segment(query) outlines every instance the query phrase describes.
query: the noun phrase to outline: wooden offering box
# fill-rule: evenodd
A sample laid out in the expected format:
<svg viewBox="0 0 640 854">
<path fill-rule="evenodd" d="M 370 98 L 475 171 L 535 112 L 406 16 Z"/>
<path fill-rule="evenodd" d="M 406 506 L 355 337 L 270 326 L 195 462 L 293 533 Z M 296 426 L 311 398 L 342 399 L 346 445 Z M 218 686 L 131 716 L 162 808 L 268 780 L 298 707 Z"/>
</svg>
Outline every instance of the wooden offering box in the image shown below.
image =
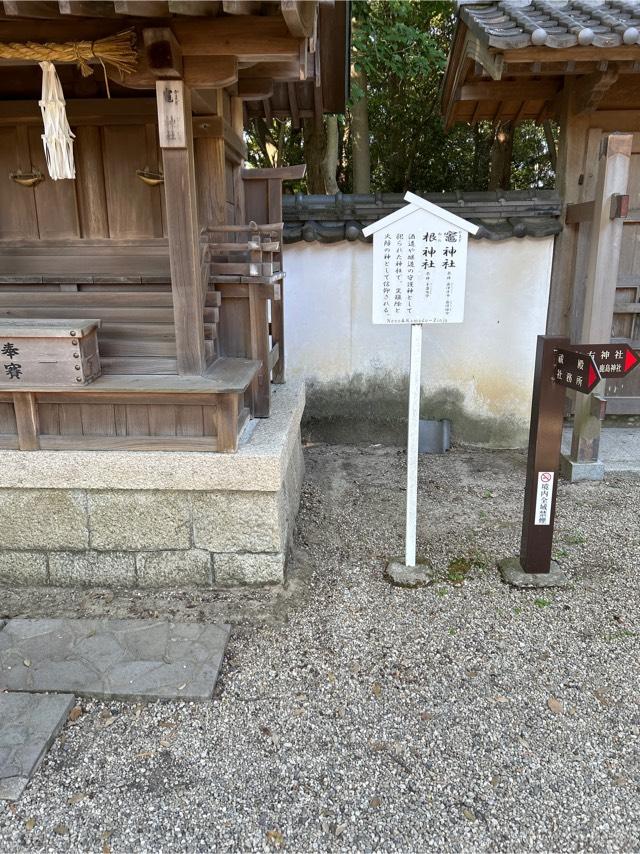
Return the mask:
<svg viewBox="0 0 640 854">
<path fill-rule="evenodd" d="M 50 386 L 55 387 L 85 385 L 93 381 L 101 372 L 97 336 L 100 319 L 0 319 L 0 389 L 18 390 L 36 386 Z"/>
</svg>

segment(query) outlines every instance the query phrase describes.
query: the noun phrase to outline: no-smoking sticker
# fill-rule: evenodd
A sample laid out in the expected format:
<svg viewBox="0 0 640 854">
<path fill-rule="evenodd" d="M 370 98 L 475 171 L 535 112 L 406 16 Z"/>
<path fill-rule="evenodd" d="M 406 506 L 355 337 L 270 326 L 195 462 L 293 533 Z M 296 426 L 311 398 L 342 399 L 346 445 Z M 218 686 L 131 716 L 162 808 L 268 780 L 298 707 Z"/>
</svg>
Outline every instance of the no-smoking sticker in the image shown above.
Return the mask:
<svg viewBox="0 0 640 854">
<path fill-rule="evenodd" d="M 554 472 L 542 471 L 538 473 L 535 515 L 535 525 L 550 525 L 551 521 L 551 510 L 553 490 Z"/>
</svg>

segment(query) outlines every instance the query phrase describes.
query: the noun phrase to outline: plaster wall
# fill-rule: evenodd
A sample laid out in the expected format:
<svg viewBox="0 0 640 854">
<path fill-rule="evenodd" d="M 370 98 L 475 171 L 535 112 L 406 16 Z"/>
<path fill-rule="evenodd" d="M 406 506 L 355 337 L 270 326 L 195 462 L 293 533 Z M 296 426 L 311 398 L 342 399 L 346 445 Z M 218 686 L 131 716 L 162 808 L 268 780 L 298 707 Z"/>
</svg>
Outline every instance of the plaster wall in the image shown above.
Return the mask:
<svg viewBox="0 0 640 854">
<path fill-rule="evenodd" d="M 524 238 L 498 242 L 470 240 L 464 323 L 424 327 L 422 379 L 422 418 L 451 418 L 454 440 L 489 447 L 523 447 L 527 441 L 536 340 L 536 336 L 545 332 L 553 243 L 552 237 L 541 239 Z M 372 245 L 344 241 L 335 244 L 299 243 L 287 246 L 285 264 L 287 270 L 285 303 L 287 378 L 307 381 L 306 429 L 329 438 L 381 441 L 400 438 L 405 427 L 408 380 L 409 327 L 372 325 L 371 319 Z"/>
</svg>

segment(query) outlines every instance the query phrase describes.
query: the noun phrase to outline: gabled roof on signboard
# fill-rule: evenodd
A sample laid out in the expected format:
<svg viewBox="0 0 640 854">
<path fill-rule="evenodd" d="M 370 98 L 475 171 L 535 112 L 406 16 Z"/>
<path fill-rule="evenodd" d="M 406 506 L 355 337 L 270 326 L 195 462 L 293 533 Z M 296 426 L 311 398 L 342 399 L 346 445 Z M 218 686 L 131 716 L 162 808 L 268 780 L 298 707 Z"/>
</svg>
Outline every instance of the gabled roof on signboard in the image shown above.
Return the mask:
<svg viewBox="0 0 640 854">
<path fill-rule="evenodd" d="M 404 198 L 409 204 L 364 228 L 362 233 L 367 237 L 403 219 L 410 214 L 422 210 L 436 216 L 451 225 L 464 230 L 473 235 L 477 233 L 479 227 L 468 221 L 408 191 Z"/>
</svg>

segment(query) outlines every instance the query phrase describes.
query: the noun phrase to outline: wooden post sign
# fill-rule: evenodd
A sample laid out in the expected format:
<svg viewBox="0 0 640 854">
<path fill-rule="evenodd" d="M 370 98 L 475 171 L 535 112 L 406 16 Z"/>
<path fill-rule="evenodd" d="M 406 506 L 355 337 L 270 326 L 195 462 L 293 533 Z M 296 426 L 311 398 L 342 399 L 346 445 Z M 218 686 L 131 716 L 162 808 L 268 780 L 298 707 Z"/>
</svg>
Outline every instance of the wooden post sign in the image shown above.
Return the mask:
<svg viewBox="0 0 640 854">
<path fill-rule="evenodd" d="M 507 558 L 499 563 L 505 580 L 517 586 L 528 586 L 527 576 L 537 576 L 535 586 L 562 584 L 566 581 L 558 567 L 553 568 L 552 551 L 566 388 L 587 395 L 602 381 L 602 374 L 624 376 L 640 364 L 640 357 L 636 351 L 624 344 L 586 344 L 570 345 L 567 338 L 538 336 L 534 378 L 520 555 L 517 559 Z"/>
<path fill-rule="evenodd" d="M 416 523 L 418 446 L 422 333 L 422 324 L 461 323 L 464 317 L 467 246 L 468 234 L 477 234 L 477 226 L 411 193 L 404 195 L 409 205 L 362 229 L 365 236 L 373 235 L 373 324 L 411 324 L 410 373 L 407 461 L 407 494 L 405 560 L 406 566 L 416 567 Z"/>
</svg>

